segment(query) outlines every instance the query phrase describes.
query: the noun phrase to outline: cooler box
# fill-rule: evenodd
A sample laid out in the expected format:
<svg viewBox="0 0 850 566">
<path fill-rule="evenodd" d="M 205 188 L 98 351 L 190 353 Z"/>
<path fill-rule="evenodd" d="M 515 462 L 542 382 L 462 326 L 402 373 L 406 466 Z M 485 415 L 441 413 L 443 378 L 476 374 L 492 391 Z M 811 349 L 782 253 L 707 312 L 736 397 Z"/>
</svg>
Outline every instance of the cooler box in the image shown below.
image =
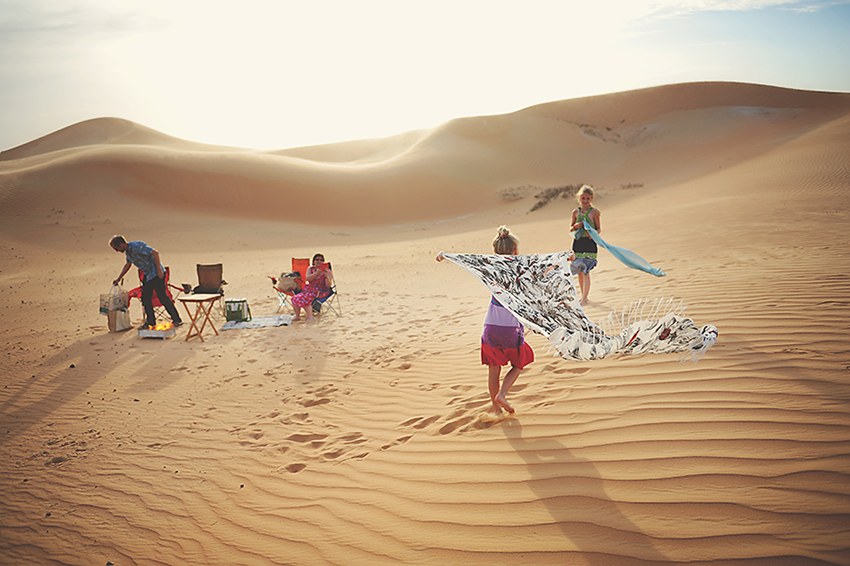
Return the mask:
<svg viewBox="0 0 850 566">
<path fill-rule="evenodd" d="M 227 321 L 242 322 L 246 322 L 251 320 L 251 313 L 246 299 L 242 298 L 225 299 L 225 316 Z"/>
</svg>

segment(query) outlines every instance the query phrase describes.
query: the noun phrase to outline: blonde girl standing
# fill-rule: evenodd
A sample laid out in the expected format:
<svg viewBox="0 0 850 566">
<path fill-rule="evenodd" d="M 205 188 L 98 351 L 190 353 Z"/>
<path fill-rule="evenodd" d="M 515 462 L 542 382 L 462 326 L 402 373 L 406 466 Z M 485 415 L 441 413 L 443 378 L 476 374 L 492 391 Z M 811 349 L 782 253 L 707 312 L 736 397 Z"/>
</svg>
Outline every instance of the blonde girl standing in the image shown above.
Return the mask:
<svg viewBox="0 0 850 566">
<path fill-rule="evenodd" d="M 580 305 L 587 305 L 591 283 L 590 272 L 597 264 L 598 249 L 596 244 L 584 228 L 583 223 L 586 219 L 597 232 L 601 232 L 601 220 L 599 210 L 592 206 L 594 195 L 593 189 L 587 185 L 583 185 L 576 195 L 579 205 L 572 213 L 571 224 L 571 232 L 574 232 L 574 239 L 572 249 L 576 257 L 571 263 L 571 273 L 578 277 L 581 294 Z"/>
</svg>

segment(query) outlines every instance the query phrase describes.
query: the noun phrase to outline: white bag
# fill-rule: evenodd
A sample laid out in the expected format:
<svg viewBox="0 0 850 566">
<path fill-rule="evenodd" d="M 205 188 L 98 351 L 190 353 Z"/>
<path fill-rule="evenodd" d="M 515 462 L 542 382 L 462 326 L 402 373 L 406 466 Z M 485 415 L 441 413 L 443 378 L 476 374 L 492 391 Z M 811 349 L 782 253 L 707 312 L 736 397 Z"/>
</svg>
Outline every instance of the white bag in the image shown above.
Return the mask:
<svg viewBox="0 0 850 566">
<path fill-rule="evenodd" d="M 107 316 L 108 327 L 110 332 L 120 332 L 129 329 L 131 325 L 128 309 L 129 303 L 129 294 L 123 291 L 119 285 L 113 285 L 109 293 L 100 295 L 100 301 L 99 312 Z"/>
<path fill-rule="evenodd" d="M 129 313 L 127 310 L 112 310 L 107 313 L 109 332 L 121 332 L 130 329 L 131 325 Z"/>
<path fill-rule="evenodd" d="M 282 292 L 297 291 L 301 291 L 299 280 L 300 282 L 300 274 L 296 272 L 292 273 L 282 273 L 279 277 L 276 284 L 274 285 L 276 289 Z"/>
<path fill-rule="evenodd" d="M 123 291 L 120 285 L 113 285 L 109 293 L 100 295 L 100 301 L 99 310 L 100 314 L 107 315 L 109 311 L 120 310 L 127 311 L 129 303 L 129 293 Z"/>
</svg>

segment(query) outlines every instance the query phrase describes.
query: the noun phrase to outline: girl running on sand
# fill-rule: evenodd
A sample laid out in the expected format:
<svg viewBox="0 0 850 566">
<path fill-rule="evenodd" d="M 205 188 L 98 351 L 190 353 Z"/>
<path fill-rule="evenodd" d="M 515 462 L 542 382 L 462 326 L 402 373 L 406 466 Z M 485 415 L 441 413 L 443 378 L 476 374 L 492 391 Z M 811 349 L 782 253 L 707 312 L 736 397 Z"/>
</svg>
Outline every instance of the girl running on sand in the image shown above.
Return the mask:
<svg viewBox="0 0 850 566">
<path fill-rule="evenodd" d="M 493 413 L 500 414 L 503 409 L 509 413 L 516 412 L 506 399 L 507 394 L 518 378 L 520 371 L 534 360 L 533 350 L 524 340 L 524 328 L 517 318 L 492 296 L 484 322 L 481 343 L 481 364 L 489 366 L 488 383 Z M 501 226 L 493 243 L 494 253 L 502 255 L 517 255 L 519 241 L 506 226 Z M 509 363 L 511 366 L 500 386 L 501 368 Z M 444 260 L 442 252 L 435 258 L 439 262 Z"/>
</svg>

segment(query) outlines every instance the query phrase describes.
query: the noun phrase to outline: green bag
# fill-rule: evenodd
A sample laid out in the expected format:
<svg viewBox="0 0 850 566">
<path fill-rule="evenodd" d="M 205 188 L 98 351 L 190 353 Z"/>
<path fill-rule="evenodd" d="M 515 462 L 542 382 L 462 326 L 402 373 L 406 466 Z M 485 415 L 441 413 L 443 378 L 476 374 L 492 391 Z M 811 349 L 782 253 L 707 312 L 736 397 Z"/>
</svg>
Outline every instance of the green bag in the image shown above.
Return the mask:
<svg viewBox="0 0 850 566">
<path fill-rule="evenodd" d="M 247 299 L 225 299 L 225 315 L 227 321 L 242 322 L 251 321 L 251 314 Z"/>
</svg>

